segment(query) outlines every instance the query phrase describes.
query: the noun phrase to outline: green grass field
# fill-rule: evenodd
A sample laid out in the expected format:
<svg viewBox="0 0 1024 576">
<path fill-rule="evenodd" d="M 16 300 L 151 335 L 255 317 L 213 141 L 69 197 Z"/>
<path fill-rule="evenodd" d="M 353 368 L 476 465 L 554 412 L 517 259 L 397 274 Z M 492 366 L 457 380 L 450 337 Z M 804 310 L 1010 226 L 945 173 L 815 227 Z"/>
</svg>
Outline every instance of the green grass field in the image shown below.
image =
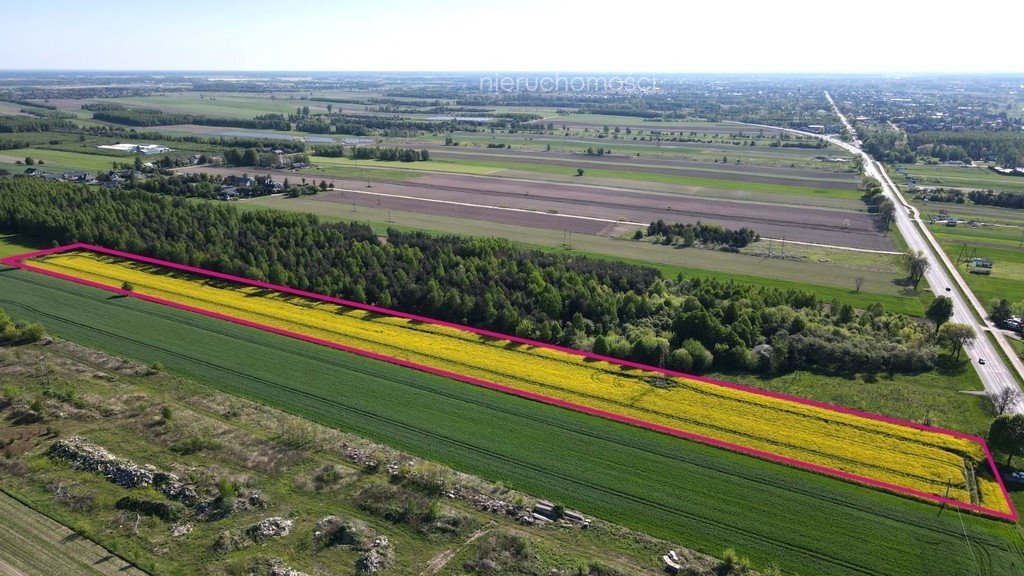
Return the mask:
<svg viewBox="0 0 1024 576">
<path fill-rule="evenodd" d="M 312 156 L 312 161 L 319 167 L 325 168 L 325 172 L 337 167 L 351 169 L 358 168 L 367 170 L 394 169 L 405 171 L 424 171 L 450 173 L 475 174 L 486 175 L 501 171 L 504 168 L 499 168 L 484 166 L 477 166 L 459 161 L 446 160 L 431 160 L 427 162 L 393 162 L 373 160 L 354 160 L 348 157 L 340 158 L 333 158 L 317 156 Z"/>
<path fill-rule="evenodd" d="M 942 225 L 931 225 L 930 229 L 951 260 L 956 261 L 958 257 L 965 258 L 972 255 L 993 260 L 994 266 L 990 275 L 970 274 L 962 261 L 959 267 L 959 271 L 982 304 L 990 311 L 993 300 L 1006 299 L 1012 303 L 1024 302 L 1024 248 L 1020 247 L 1019 229 L 1009 228 L 991 228 L 949 227 Z"/>
<path fill-rule="evenodd" d="M 10 495 L 0 491 L 0 552 L 0 574 L 15 576 L 40 576 L 60 574 L 64 576 L 143 576 L 145 573 L 91 541 L 77 534 L 63 525 L 32 509 Z"/>
<path fill-rule="evenodd" d="M 1024 192 L 1024 178 L 999 175 L 984 167 L 948 166 L 932 166 L 916 164 L 904 166 L 909 174 L 917 178 L 918 185 L 923 186 L 952 187 L 970 189 L 988 189 Z M 903 177 L 897 174 L 894 178 L 895 183 L 904 184 Z"/>
<path fill-rule="evenodd" d="M 7 156 L 18 159 L 23 161 L 25 157 L 30 157 L 36 160 L 43 160 L 44 164 L 33 166 L 45 172 L 55 172 L 63 170 L 81 170 L 93 173 L 112 169 L 112 162 L 129 163 L 133 161 L 134 155 L 125 153 L 121 154 L 115 151 L 105 151 L 105 154 L 76 152 L 38 148 L 32 148 L 0 151 L 0 158 Z M 22 172 L 27 166 L 19 166 L 16 173 Z"/>
<path fill-rule="evenodd" d="M 1024 542 L 1015 526 L 955 512 L 813 474 L 412 371 L 271 334 L 22 271 L 0 271 L 0 304 L 15 316 L 44 323 L 54 334 L 147 363 L 162 362 L 168 369 L 227 392 L 262 402 L 387 444 L 659 536 L 714 553 L 732 545 L 760 565 L 776 560 L 788 574 L 1013 574 L 1024 565 Z"/>
<path fill-rule="evenodd" d="M 285 97 L 278 99 L 271 99 L 261 95 L 247 96 L 234 93 L 200 93 L 191 92 L 139 97 L 115 98 L 103 100 L 137 108 L 154 108 L 169 112 L 202 114 L 213 117 L 243 118 L 250 119 L 256 116 L 269 113 L 286 114 L 295 113 L 297 107 L 309 106 L 312 112 L 326 112 L 326 105 L 297 99 L 293 100 Z"/>
<path fill-rule="evenodd" d="M 24 253 L 28 251 L 40 249 L 49 246 L 41 241 L 21 235 L 11 234 L 0 234 L 0 257 L 6 257 L 11 255 Z"/>
</svg>

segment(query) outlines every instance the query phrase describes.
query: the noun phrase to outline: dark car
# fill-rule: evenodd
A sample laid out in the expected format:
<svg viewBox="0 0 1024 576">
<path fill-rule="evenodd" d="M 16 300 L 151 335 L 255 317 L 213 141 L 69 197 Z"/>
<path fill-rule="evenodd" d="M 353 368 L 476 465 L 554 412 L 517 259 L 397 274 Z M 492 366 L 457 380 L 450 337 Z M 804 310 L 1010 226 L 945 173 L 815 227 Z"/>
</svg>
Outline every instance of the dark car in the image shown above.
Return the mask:
<svg viewBox="0 0 1024 576">
<path fill-rule="evenodd" d="M 945 289 L 945 291 L 950 292 L 951 290 L 951 288 L 947 286 Z"/>
<path fill-rule="evenodd" d="M 984 358 L 979 358 L 978 361 L 980 365 L 985 365 L 986 363 Z"/>
</svg>

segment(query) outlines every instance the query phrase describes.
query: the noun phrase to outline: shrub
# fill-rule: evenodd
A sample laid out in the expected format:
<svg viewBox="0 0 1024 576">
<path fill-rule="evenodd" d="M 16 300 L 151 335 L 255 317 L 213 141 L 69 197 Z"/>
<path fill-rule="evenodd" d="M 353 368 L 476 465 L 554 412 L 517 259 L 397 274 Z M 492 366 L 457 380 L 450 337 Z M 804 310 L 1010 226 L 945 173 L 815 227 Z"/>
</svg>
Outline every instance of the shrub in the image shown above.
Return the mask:
<svg viewBox="0 0 1024 576">
<path fill-rule="evenodd" d="M 185 509 L 182 504 L 175 502 L 166 502 L 129 496 L 125 496 L 115 503 L 115 507 L 120 510 L 126 510 L 150 516 L 154 516 L 168 522 L 176 521 L 184 515 Z"/>
</svg>

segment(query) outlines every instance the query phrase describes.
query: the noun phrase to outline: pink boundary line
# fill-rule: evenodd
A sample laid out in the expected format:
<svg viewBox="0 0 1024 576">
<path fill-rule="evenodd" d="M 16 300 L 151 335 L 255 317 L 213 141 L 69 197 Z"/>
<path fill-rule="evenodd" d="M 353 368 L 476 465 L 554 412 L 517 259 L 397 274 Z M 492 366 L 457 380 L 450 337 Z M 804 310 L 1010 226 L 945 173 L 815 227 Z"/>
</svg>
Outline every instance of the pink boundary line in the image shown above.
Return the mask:
<svg viewBox="0 0 1024 576">
<path fill-rule="evenodd" d="M 250 279 L 84 243 L 74 243 L 1 258 L 0 263 L 41 274 L 262 330 L 483 387 L 540 402 L 640 427 L 697 442 L 819 473 L 895 493 L 946 505 L 1016 523 L 1020 518 L 999 473 L 984 438 L 960 432 L 801 398 L 781 393 L 645 365 L 560 346 L 462 325 Z M 43 256 L 76 250 L 85 250 L 179 270 L 194 274 L 282 292 L 363 310 L 451 328 L 484 336 L 557 351 L 618 365 L 697 381 L 800 404 L 973 441 L 980 445 L 1011 513 L 1006 513 L 808 462 L 740 445 L 508 386 L 436 368 L 204 309 L 114 287 L 77 277 L 32 266 L 23 261 Z"/>
</svg>

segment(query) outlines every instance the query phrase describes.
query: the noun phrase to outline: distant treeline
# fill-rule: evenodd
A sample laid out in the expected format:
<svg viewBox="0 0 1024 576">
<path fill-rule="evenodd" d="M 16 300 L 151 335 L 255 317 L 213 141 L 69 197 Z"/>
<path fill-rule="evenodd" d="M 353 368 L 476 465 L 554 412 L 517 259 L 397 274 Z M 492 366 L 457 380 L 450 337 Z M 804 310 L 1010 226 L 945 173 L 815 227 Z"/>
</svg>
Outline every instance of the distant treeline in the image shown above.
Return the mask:
<svg viewBox="0 0 1024 576">
<path fill-rule="evenodd" d="M 1024 193 L 1004 191 L 986 190 L 972 190 L 966 193 L 960 189 L 936 188 L 916 192 L 916 198 L 933 202 L 942 202 L 964 204 L 965 200 L 969 200 L 975 204 L 1018 209 L 1024 209 Z"/>
<path fill-rule="evenodd" d="M 10 98 L 3 98 L 4 101 L 24 106 L 39 108 L 45 109 L 53 111 L 57 110 L 57 107 L 53 105 L 37 103 L 29 100 Z"/>
<path fill-rule="evenodd" d="M 774 139 L 767 145 L 770 147 L 793 148 L 810 149 L 822 149 L 828 147 L 828 143 L 824 139 L 818 138 L 812 138 L 810 139 L 802 139 L 790 141 L 784 141 L 780 139 Z"/>
<path fill-rule="evenodd" d="M 94 111 L 93 116 L 96 120 L 138 127 L 148 127 L 166 125 L 189 124 L 255 129 L 279 130 L 286 131 L 291 129 L 291 124 L 285 116 L 280 114 L 267 114 L 258 116 L 252 119 L 210 117 L 203 115 L 180 113 L 169 113 L 154 109 L 108 109 Z"/>
<path fill-rule="evenodd" d="M 313 155 L 323 157 L 331 157 L 335 158 L 344 157 L 344 147 L 341 145 L 318 145 L 313 147 Z"/>
<path fill-rule="evenodd" d="M 922 189 L 915 192 L 915 198 L 932 202 L 942 202 L 964 204 L 966 196 L 963 190 L 946 188 L 932 188 L 930 189 Z"/>
<path fill-rule="evenodd" d="M 902 132 L 891 130 L 866 130 L 858 128 L 858 135 L 862 141 L 862 148 L 879 161 L 890 163 L 912 163 L 916 161 L 916 154 L 910 147 Z"/>
<path fill-rule="evenodd" d="M 990 159 L 1006 167 L 1024 166 L 1024 133 L 1004 131 L 965 131 L 955 132 L 923 131 L 909 134 L 909 145 L 920 153 L 936 157 L 941 160 L 958 160 L 965 161 Z"/>
<path fill-rule="evenodd" d="M 80 107 L 84 110 L 97 112 L 98 111 L 115 111 L 128 110 L 128 107 L 122 104 L 114 102 L 97 102 L 91 103 L 84 104 Z"/>
<path fill-rule="evenodd" d="M 737 230 L 725 228 L 719 225 L 702 223 L 668 224 L 663 220 L 659 220 L 650 224 L 646 231 L 646 236 L 662 236 L 662 244 L 669 245 L 678 243 L 685 247 L 691 246 L 698 242 L 702 244 L 712 244 L 729 246 L 735 248 L 742 248 L 761 239 L 757 233 L 745 226 Z"/>
<path fill-rule="evenodd" d="M 1024 209 L 1024 194 L 1016 192 L 985 190 L 974 190 L 968 193 L 969 199 L 976 204 L 1019 209 Z"/>
<path fill-rule="evenodd" d="M 77 119 L 76 115 L 70 112 L 36 108 L 21 108 L 19 112 L 41 118 L 70 120 Z"/>
<path fill-rule="evenodd" d="M 0 140 L 0 150 L 9 150 L 27 148 L 31 146 L 31 142 L 8 140 Z"/>
<path fill-rule="evenodd" d="M 51 118 L 42 118 L 31 116 L 24 116 L 4 115 L 0 117 L 0 133 L 43 132 L 67 132 L 75 130 L 77 126 L 75 123 L 65 119 Z"/>
<path fill-rule="evenodd" d="M 636 117 L 646 119 L 661 118 L 665 114 L 659 111 L 635 108 L 607 107 L 598 108 L 596 107 L 582 108 L 580 112 L 586 114 L 619 116 Z"/>
<path fill-rule="evenodd" d="M 20 233 L 60 243 L 88 242 L 182 263 L 540 340 L 686 371 L 779 372 L 803 368 L 839 373 L 914 372 L 933 368 L 938 348 L 933 329 L 904 316 L 886 314 L 877 303 L 859 314 L 851 305 L 833 301 L 827 308 L 811 293 L 700 278 L 667 280 L 654 268 L 613 261 L 521 248 L 504 239 L 443 236 L 389 230 L 387 242 L 380 242 L 371 227 L 360 223 L 323 222 L 312 215 L 265 210 L 240 212 L 229 205 L 191 202 L 138 190 L 107 190 L 27 178 L 0 180 L 0 231 Z"/>
<path fill-rule="evenodd" d="M 382 148 L 380 147 L 357 146 L 351 148 L 349 155 L 354 159 L 361 160 L 399 161 L 404 162 L 429 161 L 429 151 L 425 149 L 421 150 L 417 150 L 405 148 L 391 147 Z"/>
<path fill-rule="evenodd" d="M 253 148 L 231 148 L 224 151 L 224 159 L 227 164 L 234 166 L 274 167 L 281 161 L 278 154 L 272 151 L 266 152 L 261 149 Z M 298 154 L 290 158 L 289 162 L 294 163 L 298 162 L 303 163 L 308 163 L 310 159 L 304 154 Z"/>
</svg>

